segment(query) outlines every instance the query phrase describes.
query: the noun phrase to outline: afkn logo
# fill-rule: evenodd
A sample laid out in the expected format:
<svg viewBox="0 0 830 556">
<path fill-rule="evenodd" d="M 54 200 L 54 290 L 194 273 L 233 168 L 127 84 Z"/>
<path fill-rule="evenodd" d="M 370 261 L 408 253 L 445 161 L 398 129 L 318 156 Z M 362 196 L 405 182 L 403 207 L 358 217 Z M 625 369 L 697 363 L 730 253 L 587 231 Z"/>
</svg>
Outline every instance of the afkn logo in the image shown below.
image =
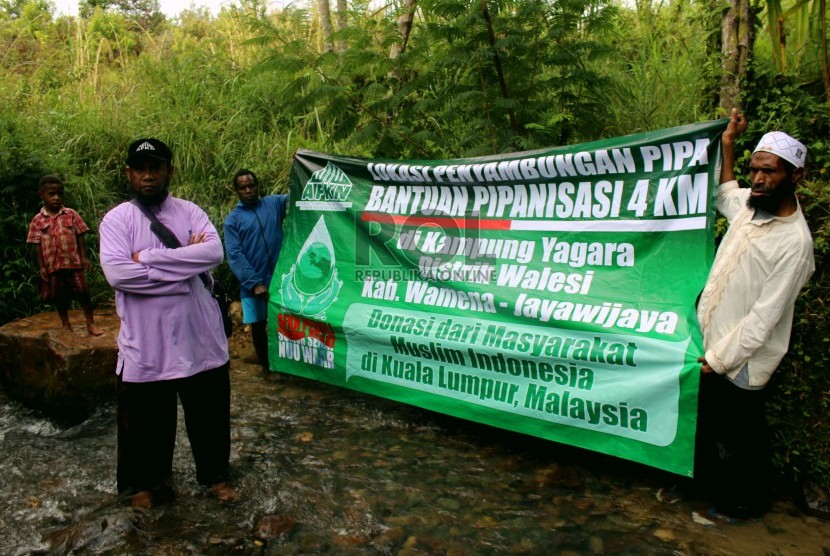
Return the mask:
<svg viewBox="0 0 830 556">
<path fill-rule="evenodd" d="M 307 183 L 302 193 L 300 202 L 307 205 L 318 205 L 314 208 L 319 210 L 323 206 L 328 206 L 328 210 L 343 208 L 342 203 L 346 202 L 352 189 L 352 183 L 347 176 L 340 168 L 329 162 L 326 167 L 314 173 Z M 331 207 L 329 203 L 337 203 Z"/>
</svg>

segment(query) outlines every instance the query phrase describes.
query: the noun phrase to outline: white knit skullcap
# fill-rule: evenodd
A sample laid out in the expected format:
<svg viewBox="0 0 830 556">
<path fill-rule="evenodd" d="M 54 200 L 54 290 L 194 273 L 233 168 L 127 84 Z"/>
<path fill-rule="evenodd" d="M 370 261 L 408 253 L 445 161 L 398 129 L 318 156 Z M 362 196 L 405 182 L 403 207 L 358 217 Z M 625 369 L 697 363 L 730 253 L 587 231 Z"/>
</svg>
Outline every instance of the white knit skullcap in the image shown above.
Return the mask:
<svg viewBox="0 0 830 556">
<path fill-rule="evenodd" d="M 752 154 L 760 151 L 774 154 L 793 164 L 797 168 L 802 168 L 805 162 L 807 150 L 803 144 L 782 131 L 774 131 L 765 134 L 761 139 Z"/>
</svg>

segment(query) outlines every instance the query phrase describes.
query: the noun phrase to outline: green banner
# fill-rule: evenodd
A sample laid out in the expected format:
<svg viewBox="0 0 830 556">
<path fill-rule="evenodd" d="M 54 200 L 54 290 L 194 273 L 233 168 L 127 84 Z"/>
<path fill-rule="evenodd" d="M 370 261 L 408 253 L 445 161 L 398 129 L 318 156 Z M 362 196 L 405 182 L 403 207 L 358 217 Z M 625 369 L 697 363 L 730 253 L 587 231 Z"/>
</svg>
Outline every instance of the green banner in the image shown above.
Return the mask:
<svg viewBox="0 0 830 556">
<path fill-rule="evenodd" d="M 280 259 L 270 289 L 269 324 L 270 368 L 484 423 L 617 456 L 684 475 L 692 475 L 701 335 L 696 322 L 695 301 L 706 280 L 714 253 L 714 206 L 720 163 L 720 137 L 727 119 L 649 133 L 539 151 L 457 160 L 390 160 L 351 158 L 300 150 L 295 156 L 290 178 L 290 203 Z"/>
</svg>

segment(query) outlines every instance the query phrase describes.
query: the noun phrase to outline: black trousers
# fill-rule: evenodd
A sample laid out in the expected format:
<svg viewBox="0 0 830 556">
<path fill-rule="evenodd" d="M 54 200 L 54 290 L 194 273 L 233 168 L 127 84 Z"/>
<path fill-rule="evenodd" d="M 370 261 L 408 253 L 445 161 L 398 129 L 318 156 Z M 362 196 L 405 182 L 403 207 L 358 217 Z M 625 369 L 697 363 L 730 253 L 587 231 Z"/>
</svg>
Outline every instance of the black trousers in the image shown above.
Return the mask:
<svg viewBox="0 0 830 556">
<path fill-rule="evenodd" d="M 252 341 L 258 360 L 264 371 L 270 371 L 269 364 L 268 344 L 267 331 L 267 321 L 259 321 L 250 324 Z"/>
<path fill-rule="evenodd" d="M 699 401 L 695 467 L 695 482 L 703 486 L 714 500 L 717 511 L 736 517 L 759 517 L 768 511 L 771 503 L 771 458 L 769 430 L 766 419 L 766 402 L 768 395 L 767 390 L 746 390 L 734 385 L 728 378 L 715 373 L 701 374 Z"/>
<path fill-rule="evenodd" d="M 195 463 L 198 483 L 210 485 L 227 480 L 230 451 L 230 393 L 229 362 L 222 366 L 187 378 L 145 383 L 122 382 L 120 375 L 117 384 L 117 410 L 118 432 L 117 477 L 118 492 L 145 490 L 153 490 L 170 482 L 177 423 L 177 395 L 181 402 L 184 413 L 186 428 Z"/>
</svg>

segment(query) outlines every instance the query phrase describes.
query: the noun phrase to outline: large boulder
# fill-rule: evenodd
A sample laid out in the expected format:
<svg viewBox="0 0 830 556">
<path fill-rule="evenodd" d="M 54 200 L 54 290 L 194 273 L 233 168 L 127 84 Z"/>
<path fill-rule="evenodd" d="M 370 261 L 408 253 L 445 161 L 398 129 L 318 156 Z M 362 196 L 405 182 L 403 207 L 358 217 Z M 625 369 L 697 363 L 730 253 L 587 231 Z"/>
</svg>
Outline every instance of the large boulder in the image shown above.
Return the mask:
<svg viewBox="0 0 830 556">
<path fill-rule="evenodd" d="M 120 322 L 115 312 L 95 311 L 96 326 L 105 333 L 97 337 L 87 334 L 83 312 L 70 310 L 70 321 L 74 328 L 72 332 L 62 329 L 56 312 L 44 313 L 8 323 L 0 328 L 0 379 L 9 396 L 42 411 L 54 419 L 70 423 L 82 422 L 100 403 L 115 400 L 115 370 L 117 359 L 116 341 Z"/>
</svg>

